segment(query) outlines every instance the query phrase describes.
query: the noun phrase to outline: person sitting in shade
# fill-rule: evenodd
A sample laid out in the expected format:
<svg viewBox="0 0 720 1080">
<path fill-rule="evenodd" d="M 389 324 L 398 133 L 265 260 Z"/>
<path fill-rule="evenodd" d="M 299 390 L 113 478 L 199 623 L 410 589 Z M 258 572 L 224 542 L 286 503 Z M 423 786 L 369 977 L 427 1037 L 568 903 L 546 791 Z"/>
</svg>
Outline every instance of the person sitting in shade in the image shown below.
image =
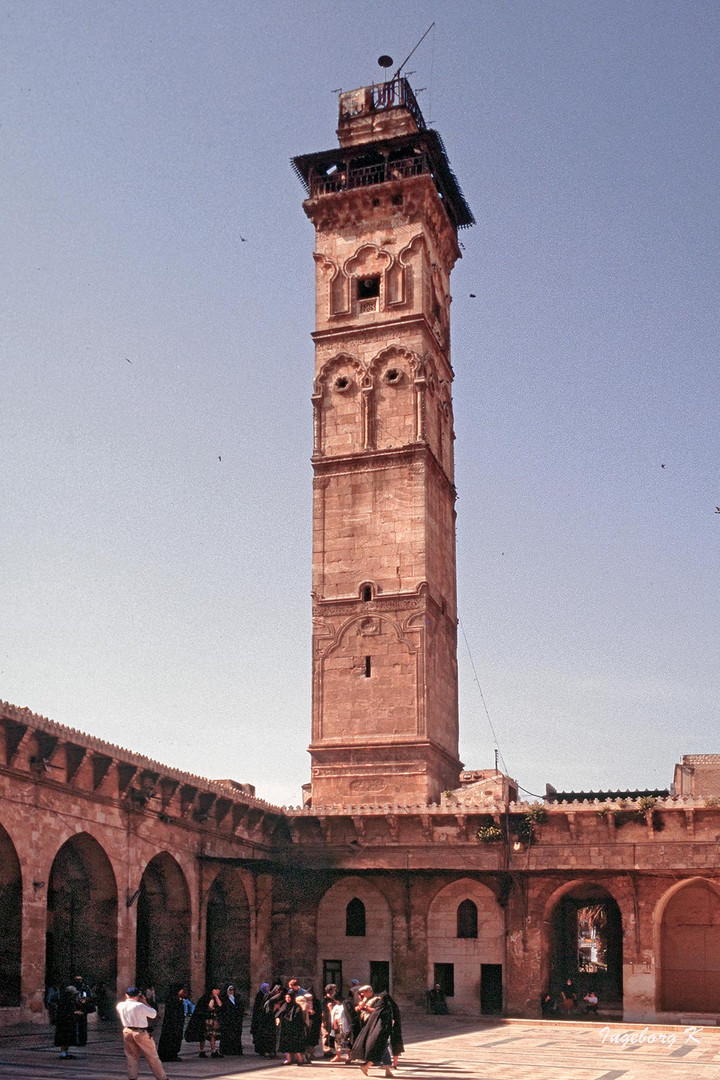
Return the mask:
<svg viewBox="0 0 720 1080">
<path fill-rule="evenodd" d="M 440 984 L 436 982 L 433 986 L 427 993 L 427 1001 L 428 1011 L 433 1014 L 444 1015 L 448 1013 L 448 1009 L 445 995 Z"/>
<path fill-rule="evenodd" d="M 598 997 L 594 990 L 591 990 L 585 995 L 583 999 L 586 1004 L 584 1012 L 598 1014 Z"/>
<path fill-rule="evenodd" d="M 561 990 L 560 999 L 560 1004 L 561 1008 L 564 1012 L 568 1012 L 572 1011 L 577 1003 L 577 993 L 572 979 L 568 978 Z"/>
</svg>

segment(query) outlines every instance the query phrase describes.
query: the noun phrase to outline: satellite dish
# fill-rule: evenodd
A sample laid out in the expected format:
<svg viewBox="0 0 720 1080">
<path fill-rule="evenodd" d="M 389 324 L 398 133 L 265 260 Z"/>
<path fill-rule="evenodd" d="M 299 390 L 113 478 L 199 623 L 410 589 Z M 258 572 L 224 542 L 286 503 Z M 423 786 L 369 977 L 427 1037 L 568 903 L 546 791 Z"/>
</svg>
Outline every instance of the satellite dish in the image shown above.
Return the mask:
<svg viewBox="0 0 720 1080">
<path fill-rule="evenodd" d="M 393 58 L 388 55 L 384 54 L 378 58 L 378 64 L 384 69 L 389 69 L 394 64 Z"/>
</svg>

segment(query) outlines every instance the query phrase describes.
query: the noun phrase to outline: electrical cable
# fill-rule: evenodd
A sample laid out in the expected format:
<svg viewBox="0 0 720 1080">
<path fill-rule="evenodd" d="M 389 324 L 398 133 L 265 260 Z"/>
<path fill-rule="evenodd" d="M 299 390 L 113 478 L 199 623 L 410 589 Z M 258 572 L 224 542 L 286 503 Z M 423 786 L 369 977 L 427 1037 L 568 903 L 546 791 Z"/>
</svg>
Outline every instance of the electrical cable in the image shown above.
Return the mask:
<svg viewBox="0 0 720 1080">
<path fill-rule="evenodd" d="M 467 636 L 462 622 L 458 617 L 458 625 L 460 626 L 467 650 L 474 677 L 480 696 L 486 716 L 498 753 L 499 758 L 502 762 L 506 775 L 509 775 L 509 771 L 503 755 L 500 749 L 499 742 L 489 712 L 484 696 L 477 672 Z"/>
</svg>

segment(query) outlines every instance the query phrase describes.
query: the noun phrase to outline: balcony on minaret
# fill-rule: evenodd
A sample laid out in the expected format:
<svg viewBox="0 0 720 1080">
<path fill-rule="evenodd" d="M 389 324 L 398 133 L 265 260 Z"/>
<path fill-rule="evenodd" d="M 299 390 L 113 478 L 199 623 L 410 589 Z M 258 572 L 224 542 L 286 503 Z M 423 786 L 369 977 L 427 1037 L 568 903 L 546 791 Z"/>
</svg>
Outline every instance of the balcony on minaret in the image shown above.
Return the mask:
<svg viewBox="0 0 720 1080">
<path fill-rule="evenodd" d="M 397 207 L 403 205 L 399 185 L 424 175 L 431 178 L 455 230 L 474 224 L 474 219 L 450 167 L 444 145 L 437 132 L 427 129 L 413 92 L 405 77 L 397 77 L 389 81 L 340 94 L 339 148 L 293 157 L 293 165 L 309 196 L 305 204 L 306 213 L 311 217 L 326 197 L 343 199 L 346 192 L 393 182 L 397 188 L 395 196 Z"/>
<path fill-rule="evenodd" d="M 407 79 L 403 77 L 396 77 L 392 80 L 341 93 L 339 101 L 339 123 L 337 131 L 340 146 L 347 147 L 379 140 L 417 134 L 425 130 L 426 126 L 416 99 Z"/>
</svg>

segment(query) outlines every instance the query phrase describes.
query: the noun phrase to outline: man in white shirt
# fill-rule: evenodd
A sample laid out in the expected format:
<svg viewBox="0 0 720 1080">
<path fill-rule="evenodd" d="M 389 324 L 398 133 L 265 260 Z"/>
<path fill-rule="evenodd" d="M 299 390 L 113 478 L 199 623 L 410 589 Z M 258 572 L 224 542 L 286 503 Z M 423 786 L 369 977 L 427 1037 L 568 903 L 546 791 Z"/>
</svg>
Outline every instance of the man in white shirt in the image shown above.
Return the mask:
<svg viewBox="0 0 720 1080">
<path fill-rule="evenodd" d="M 138 1080 L 138 1065 L 140 1054 L 144 1056 L 156 1080 L 169 1080 L 159 1058 L 155 1044 L 148 1030 L 148 1021 L 158 1016 L 156 1010 L 148 1005 L 144 996 L 136 986 L 130 986 L 126 991 L 125 1001 L 117 1003 L 116 1008 L 123 1026 L 122 1034 L 124 1051 L 126 1056 L 129 1080 Z"/>
</svg>

